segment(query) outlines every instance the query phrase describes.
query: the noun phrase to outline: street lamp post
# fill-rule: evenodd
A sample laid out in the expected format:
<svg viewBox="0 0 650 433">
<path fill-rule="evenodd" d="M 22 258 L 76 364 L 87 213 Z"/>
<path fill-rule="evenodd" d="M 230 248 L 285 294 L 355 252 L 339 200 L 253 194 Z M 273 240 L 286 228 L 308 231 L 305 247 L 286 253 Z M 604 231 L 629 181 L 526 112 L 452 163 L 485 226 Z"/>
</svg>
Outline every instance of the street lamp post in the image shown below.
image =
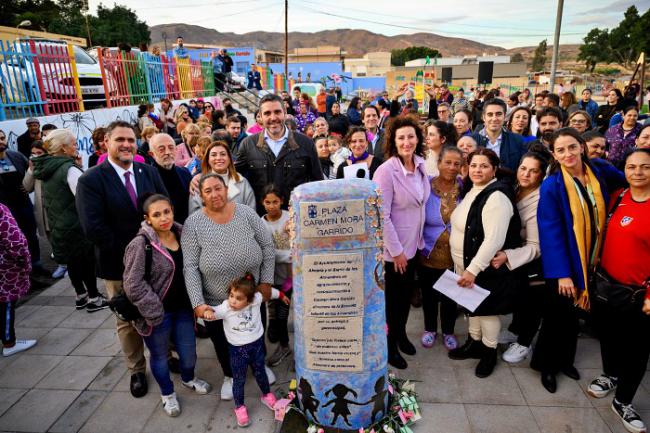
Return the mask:
<svg viewBox="0 0 650 433">
<path fill-rule="evenodd" d="M 564 0 L 558 0 L 558 5 L 557 10 L 555 31 L 554 38 L 552 60 L 551 70 L 550 85 L 550 90 L 553 94 L 555 83 L 557 65 L 559 54 L 559 41 L 560 37 L 561 25 L 563 10 L 563 6 Z"/>
</svg>

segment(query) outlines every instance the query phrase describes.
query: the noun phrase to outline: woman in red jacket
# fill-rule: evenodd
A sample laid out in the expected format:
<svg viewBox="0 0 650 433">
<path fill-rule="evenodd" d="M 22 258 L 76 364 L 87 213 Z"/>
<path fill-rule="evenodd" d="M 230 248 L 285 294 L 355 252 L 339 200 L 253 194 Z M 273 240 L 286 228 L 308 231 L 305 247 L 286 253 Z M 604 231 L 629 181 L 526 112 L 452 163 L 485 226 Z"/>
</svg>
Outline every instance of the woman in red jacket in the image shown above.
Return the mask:
<svg viewBox="0 0 650 433">
<path fill-rule="evenodd" d="M 650 355 L 650 316 L 650 149 L 636 149 L 628 153 L 624 161 L 625 176 L 630 188 L 613 193 L 604 241 L 599 273 L 597 282 L 598 288 L 593 310 L 600 329 L 600 337 L 603 374 L 592 381 L 588 388 L 588 394 L 601 399 L 616 389 L 611 408 L 621 419 L 626 429 L 631 432 L 646 432 L 645 425 L 631 404 L 637 390 L 644 376 Z M 624 285 L 636 291 L 636 297 L 623 299 L 616 296 L 613 284 Z"/>
</svg>

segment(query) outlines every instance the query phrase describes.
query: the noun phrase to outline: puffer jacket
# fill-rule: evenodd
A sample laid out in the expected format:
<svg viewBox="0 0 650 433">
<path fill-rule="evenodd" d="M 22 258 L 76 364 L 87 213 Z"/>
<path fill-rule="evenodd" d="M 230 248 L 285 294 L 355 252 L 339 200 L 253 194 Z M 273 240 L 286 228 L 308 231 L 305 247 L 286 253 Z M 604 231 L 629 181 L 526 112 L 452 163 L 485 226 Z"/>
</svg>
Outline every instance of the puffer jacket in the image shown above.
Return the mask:
<svg viewBox="0 0 650 433">
<path fill-rule="evenodd" d="M 124 258 L 123 288 L 129 300 L 136 306 L 143 317 L 132 322 L 139 334 L 145 336 L 150 335 L 154 327 L 162 323 L 165 313 L 162 301 L 170 287 L 176 270 L 173 259 L 162 244 L 154 229 L 144 221 L 139 232 L 126 248 Z M 145 266 L 146 258 L 145 247 L 146 243 L 144 237 L 148 239 L 152 247 L 152 255 L 150 281 L 145 281 Z M 172 228 L 180 242 L 182 226 L 175 222 Z M 178 272 L 182 272 L 181 268 Z"/>
</svg>

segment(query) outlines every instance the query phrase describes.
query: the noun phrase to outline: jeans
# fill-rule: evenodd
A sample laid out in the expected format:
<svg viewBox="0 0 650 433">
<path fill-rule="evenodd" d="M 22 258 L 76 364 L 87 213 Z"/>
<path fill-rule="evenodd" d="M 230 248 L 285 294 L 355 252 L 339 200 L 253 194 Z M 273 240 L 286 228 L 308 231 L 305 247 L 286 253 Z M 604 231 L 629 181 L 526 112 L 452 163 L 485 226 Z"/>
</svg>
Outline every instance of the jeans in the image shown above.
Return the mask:
<svg viewBox="0 0 650 433">
<path fill-rule="evenodd" d="M 192 311 L 166 312 L 162 323 L 154 327 L 151 334 L 143 338 L 146 345 L 150 352 L 150 366 L 152 373 L 160 388 L 162 395 L 171 395 L 174 391 L 173 382 L 171 381 L 168 363 L 169 339 L 172 338 L 180 360 L 181 379 L 185 382 L 190 382 L 194 377 L 194 370 L 197 358 L 196 351 L 196 342 L 194 330 L 194 316 Z"/>
<path fill-rule="evenodd" d="M 16 341 L 15 330 L 15 312 L 16 300 L 11 302 L 0 302 L 0 332 L 2 335 L 1 339 L 4 347 L 10 347 L 14 345 Z"/>
<path fill-rule="evenodd" d="M 253 374 L 261 391 L 265 395 L 270 392 L 270 387 L 265 368 L 265 358 L 264 335 L 255 341 L 241 346 L 229 345 L 230 362 L 233 372 L 233 393 L 236 409 L 244 404 L 244 389 L 248 366 L 252 366 Z"/>
</svg>

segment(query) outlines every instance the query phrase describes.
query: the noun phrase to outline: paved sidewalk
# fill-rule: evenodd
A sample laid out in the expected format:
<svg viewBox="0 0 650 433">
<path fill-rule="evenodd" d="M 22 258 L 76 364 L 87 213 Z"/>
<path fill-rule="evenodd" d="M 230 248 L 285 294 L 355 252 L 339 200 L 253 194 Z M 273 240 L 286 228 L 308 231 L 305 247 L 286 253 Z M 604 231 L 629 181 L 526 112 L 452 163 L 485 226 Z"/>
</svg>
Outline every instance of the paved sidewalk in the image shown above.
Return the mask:
<svg viewBox="0 0 650 433">
<path fill-rule="evenodd" d="M 173 377 L 183 412 L 178 418 L 169 418 L 162 412 L 157 385 L 149 372 L 149 394 L 137 400 L 130 396 L 129 383 L 114 326 L 114 318 L 108 310 L 91 314 L 74 309 L 74 292 L 66 278 L 17 309 L 17 338 L 38 338 L 38 344 L 33 349 L 12 357 L 0 358 L 0 431 L 116 433 L 141 432 L 201 432 L 222 433 L 237 429 L 232 410 L 232 402 L 220 402 L 218 395 L 222 379 L 211 341 L 198 340 L 197 376 L 211 383 L 215 389 L 209 396 L 198 396 L 181 386 L 179 376 Z M 410 367 L 400 376 L 423 381 L 415 386 L 422 406 L 423 419 L 413 429 L 415 433 L 493 432 L 497 433 L 520 432 L 625 432 L 611 410 L 609 398 L 599 400 L 588 397 L 585 391 L 588 382 L 600 372 L 600 358 L 598 342 L 590 338 L 580 338 L 576 366 L 584 378 L 578 382 L 559 375 L 557 394 L 550 394 L 541 386 L 538 374 L 529 368 L 527 362 L 511 367 L 500 361 L 493 375 L 485 380 L 474 377 L 475 361 L 450 361 L 440 343 L 428 350 L 419 348 L 416 357 L 407 357 Z M 259 403 L 259 391 L 250 377 L 245 388 L 252 425 L 245 431 L 271 433 L 277 428 L 271 412 Z M 639 390 L 634 404 L 646 421 L 650 423 L 650 375 Z M 415 309 L 409 321 L 409 330 L 413 343 L 419 342 L 422 320 L 421 309 Z M 286 390 L 290 377 L 289 362 L 274 369 L 278 380 L 273 390 Z M 456 328 L 463 341 L 467 324 L 460 317 Z"/>
</svg>

